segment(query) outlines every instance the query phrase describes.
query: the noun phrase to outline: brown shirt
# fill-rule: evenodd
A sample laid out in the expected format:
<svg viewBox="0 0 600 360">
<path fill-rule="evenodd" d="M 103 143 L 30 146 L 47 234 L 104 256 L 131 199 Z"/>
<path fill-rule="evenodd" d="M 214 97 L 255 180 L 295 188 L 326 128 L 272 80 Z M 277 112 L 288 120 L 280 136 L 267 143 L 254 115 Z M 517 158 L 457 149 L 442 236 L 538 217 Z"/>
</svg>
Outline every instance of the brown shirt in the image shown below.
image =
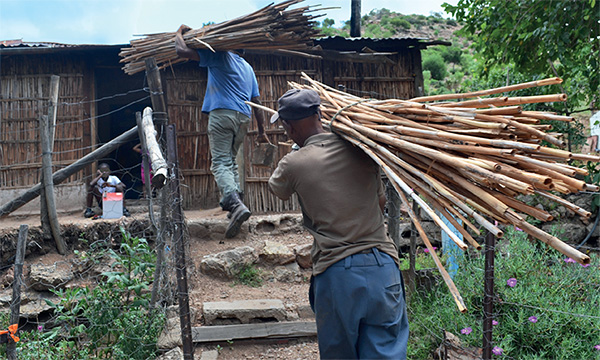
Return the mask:
<svg viewBox="0 0 600 360">
<path fill-rule="evenodd" d="M 269 187 L 276 196 L 285 200 L 295 192 L 298 196 L 303 213 L 304 225 L 314 237 L 312 249 L 313 274 L 317 275 L 336 262 L 350 255 L 375 247 L 391 256 L 399 263 L 397 247 L 386 235 L 383 215 L 379 206 L 379 196 L 383 194 L 379 168 L 363 151 L 332 133 L 324 133 L 311 136 L 300 150 L 289 153 L 280 162 L 269 180 Z"/>
</svg>

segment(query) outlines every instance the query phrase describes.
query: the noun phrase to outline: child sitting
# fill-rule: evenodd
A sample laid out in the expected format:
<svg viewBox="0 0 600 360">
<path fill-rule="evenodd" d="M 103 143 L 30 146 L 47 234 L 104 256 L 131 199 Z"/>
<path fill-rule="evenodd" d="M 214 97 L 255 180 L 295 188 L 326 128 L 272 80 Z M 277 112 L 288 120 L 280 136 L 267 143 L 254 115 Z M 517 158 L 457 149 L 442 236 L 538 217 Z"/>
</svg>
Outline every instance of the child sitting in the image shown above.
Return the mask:
<svg viewBox="0 0 600 360">
<path fill-rule="evenodd" d="M 95 215 L 94 211 L 92 210 L 93 200 L 95 198 L 99 206 L 102 207 L 102 197 L 103 193 L 124 192 L 125 186 L 118 177 L 109 174 L 111 171 L 109 165 L 105 163 L 101 163 L 98 167 L 97 173 L 97 177 L 92 180 L 89 184 L 87 197 L 86 208 L 84 215 L 87 218 Z M 123 216 L 130 216 L 129 212 L 123 204 Z"/>
</svg>

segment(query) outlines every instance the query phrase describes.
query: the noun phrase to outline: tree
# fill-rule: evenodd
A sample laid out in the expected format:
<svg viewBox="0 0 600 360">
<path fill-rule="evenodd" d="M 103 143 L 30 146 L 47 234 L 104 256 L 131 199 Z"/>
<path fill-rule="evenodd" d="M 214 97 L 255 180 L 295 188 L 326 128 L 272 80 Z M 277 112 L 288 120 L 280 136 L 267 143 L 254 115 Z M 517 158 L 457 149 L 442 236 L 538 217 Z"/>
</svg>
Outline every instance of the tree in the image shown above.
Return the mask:
<svg viewBox="0 0 600 360">
<path fill-rule="evenodd" d="M 474 47 L 485 63 L 484 70 L 489 71 L 495 66 L 514 63 L 515 70 L 528 74 L 544 74 L 548 77 L 555 74 L 564 80 L 564 87 L 568 90 L 570 107 L 584 105 L 592 108 L 598 107 L 600 76 L 599 65 L 600 43 L 600 26 L 599 21 L 600 1 L 592 0 L 553 0 L 543 1 L 521 0 L 459 0 L 456 6 L 446 3 L 442 5 L 447 13 L 451 14 L 464 25 L 462 33 L 475 35 Z"/>
</svg>

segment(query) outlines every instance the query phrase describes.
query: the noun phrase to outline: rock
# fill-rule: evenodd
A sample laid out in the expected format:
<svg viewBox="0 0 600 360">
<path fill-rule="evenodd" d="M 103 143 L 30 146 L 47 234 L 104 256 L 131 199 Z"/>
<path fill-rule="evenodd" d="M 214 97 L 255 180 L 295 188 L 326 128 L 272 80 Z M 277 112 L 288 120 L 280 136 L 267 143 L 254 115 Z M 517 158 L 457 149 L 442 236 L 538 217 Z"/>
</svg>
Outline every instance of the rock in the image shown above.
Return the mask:
<svg viewBox="0 0 600 360">
<path fill-rule="evenodd" d="M 298 305 L 296 310 L 300 319 L 314 319 L 315 315 L 310 306 L 311 305 Z"/>
<path fill-rule="evenodd" d="M 32 287 L 37 290 L 43 291 L 51 289 L 55 289 L 64 288 L 67 283 L 73 278 L 73 272 L 70 264 L 66 262 L 57 262 L 51 265 L 39 264 L 31 264 L 30 267 L 29 282 Z"/>
<path fill-rule="evenodd" d="M 200 270 L 203 274 L 229 280 L 234 278 L 242 267 L 254 264 L 259 259 L 253 247 L 245 246 L 215 254 L 205 255 L 200 264 Z"/>
<path fill-rule="evenodd" d="M 217 350 L 205 350 L 207 351 L 202 351 L 200 360 L 217 360 L 218 358 L 218 354 L 219 354 Z"/>
<path fill-rule="evenodd" d="M 291 263 L 295 261 L 295 256 L 293 252 L 285 245 L 275 242 L 266 240 L 264 246 L 259 256 L 259 260 L 269 265 L 283 265 Z"/>
<path fill-rule="evenodd" d="M 303 278 L 298 264 L 294 262 L 295 263 L 288 264 L 284 266 L 279 266 L 273 269 L 273 275 L 276 280 L 280 282 L 289 282 L 287 283 L 296 282 L 302 282 Z"/>
<path fill-rule="evenodd" d="M 586 226 L 577 219 L 575 217 L 570 219 L 563 219 L 558 223 L 546 223 L 542 225 L 542 230 L 550 234 L 553 234 L 553 228 L 556 226 L 560 226 L 560 229 L 564 229 L 563 233 L 558 233 L 557 237 L 563 241 L 569 243 L 579 243 L 586 237 L 588 232 Z"/>
<path fill-rule="evenodd" d="M 286 310 L 282 301 L 275 299 L 260 299 L 258 300 L 245 300 L 229 302 L 205 302 L 203 308 L 204 320 L 207 325 L 213 325 L 227 323 L 240 323 L 245 324 L 269 321 L 285 321 L 286 317 Z"/>
<path fill-rule="evenodd" d="M 433 355 L 434 359 L 455 360 L 477 360 L 482 358 L 483 350 L 480 348 L 473 347 L 469 348 L 463 346 L 460 339 L 455 335 L 449 332 L 445 331 L 444 340 L 440 346 L 435 351 Z"/>
<path fill-rule="evenodd" d="M 156 358 L 156 360 L 182 360 L 184 359 L 184 355 L 182 350 L 178 347 L 172 349 L 164 354 Z"/>
<path fill-rule="evenodd" d="M 312 268 L 312 262 L 311 253 L 312 245 L 310 244 L 304 244 L 306 245 L 301 245 L 297 246 L 294 248 L 294 252 L 296 255 L 296 261 L 300 267 L 304 269 L 308 269 Z"/>
<path fill-rule="evenodd" d="M 440 244 L 441 236 L 441 230 L 434 222 L 430 221 L 421 221 L 421 225 L 427 236 L 432 243 L 437 245 Z M 410 222 L 405 223 L 401 223 L 399 226 L 399 231 L 400 237 L 399 242 L 400 247 L 405 247 L 410 246 L 411 226 L 412 226 Z M 423 246 L 424 244 L 417 232 L 416 245 L 419 246 Z"/>
<path fill-rule="evenodd" d="M 14 280 L 14 267 L 10 267 L 6 272 L 1 275 L 0 276 L 0 289 L 12 287 L 11 286 Z"/>
<path fill-rule="evenodd" d="M 182 345 L 181 335 L 180 318 L 169 318 L 165 323 L 165 327 L 159 336 L 157 342 L 157 348 L 165 350 L 174 348 Z"/>
</svg>

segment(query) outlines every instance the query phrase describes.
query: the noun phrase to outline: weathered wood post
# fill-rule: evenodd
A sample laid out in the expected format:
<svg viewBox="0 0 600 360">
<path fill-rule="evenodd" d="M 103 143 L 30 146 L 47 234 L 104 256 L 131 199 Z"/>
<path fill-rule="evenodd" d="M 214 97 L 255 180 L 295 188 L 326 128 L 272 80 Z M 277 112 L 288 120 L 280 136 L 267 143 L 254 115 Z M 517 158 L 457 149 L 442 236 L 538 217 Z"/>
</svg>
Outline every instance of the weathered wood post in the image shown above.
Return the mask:
<svg viewBox="0 0 600 360">
<path fill-rule="evenodd" d="M 176 269 L 180 319 L 184 357 L 185 360 L 193 360 L 194 351 L 191 328 L 191 321 L 189 305 L 189 295 L 188 291 L 185 249 L 185 238 L 186 234 L 180 193 L 176 135 L 175 125 L 172 124 L 167 127 L 167 133 L 168 161 L 173 173 L 172 179 L 170 183 L 170 187 L 174 205 L 173 212 L 174 239 L 176 262 Z"/>
<path fill-rule="evenodd" d="M 59 87 L 59 83 L 60 77 L 52 74 L 50 84 L 50 101 L 48 105 L 49 139 L 51 152 L 53 151 L 54 137 L 55 132 Z M 44 187 L 42 187 L 40 194 L 40 219 L 42 227 L 43 237 L 46 240 L 51 240 L 53 236 L 50 221 Z M 43 182 L 43 171 L 40 175 Z"/>
<path fill-rule="evenodd" d="M 57 216 L 55 203 L 54 188 L 52 172 L 52 154 L 49 136 L 50 137 L 48 116 L 44 115 L 41 117 L 40 128 L 40 134 L 42 149 L 42 166 L 43 180 L 48 216 L 53 237 L 56 243 L 58 251 L 61 255 L 65 255 L 67 251 L 67 245 L 60 233 L 60 227 Z"/>
<path fill-rule="evenodd" d="M 26 243 L 28 231 L 28 225 L 21 225 L 19 230 L 14 268 L 14 280 L 12 286 L 12 299 L 10 307 L 11 311 L 9 324 L 18 324 L 20 316 L 21 292 L 21 287 L 23 283 L 23 271 L 24 259 L 26 251 Z M 11 340 L 13 339 L 9 336 L 7 347 L 7 356 L 9 360 L 16 360 L 18 359 L 16 351 L 16 343 Z"/>
</svg>

